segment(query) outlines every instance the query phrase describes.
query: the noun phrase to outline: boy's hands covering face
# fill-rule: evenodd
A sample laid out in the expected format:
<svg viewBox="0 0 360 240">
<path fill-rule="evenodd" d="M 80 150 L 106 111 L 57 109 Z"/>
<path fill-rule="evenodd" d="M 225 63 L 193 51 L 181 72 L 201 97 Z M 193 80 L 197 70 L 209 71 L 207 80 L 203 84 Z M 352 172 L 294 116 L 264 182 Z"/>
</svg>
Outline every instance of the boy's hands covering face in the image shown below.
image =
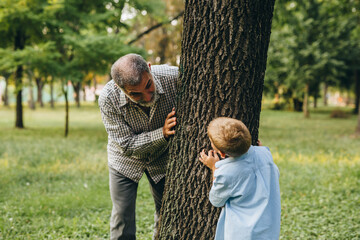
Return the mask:
<svg viewBox="0 0 360 240">
<path fill-rule="evenodd" d="M 205 150 L 202 150 L 202 152 L 200 154 L 199 160 L 206 166 L 210 168 L 210 169 L 214 171 L 215 169 L 215 163 L 220 160 L 219 159 L 219 158 L 215 151 L 213 150 L 208 151 L 208 154 L 205 153 Z"/>
</svg>

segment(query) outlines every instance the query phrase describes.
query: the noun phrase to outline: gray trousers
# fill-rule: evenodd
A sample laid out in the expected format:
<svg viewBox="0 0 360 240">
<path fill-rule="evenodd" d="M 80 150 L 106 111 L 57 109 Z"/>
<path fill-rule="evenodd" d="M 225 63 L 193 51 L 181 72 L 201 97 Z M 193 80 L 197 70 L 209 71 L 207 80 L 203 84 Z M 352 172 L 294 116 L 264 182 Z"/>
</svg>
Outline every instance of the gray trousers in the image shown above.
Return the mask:
<svg viewBox="0 0 360 240">
<path fill-rule="evenodd" d="M 135 240 L 136 238 L 135 209 L 138 185 L 139 184 L 124 176 L 112 168 L 109 168 L 109 179 L 110 193 L 113 205 L 110 222 L 110 240 Z M 155 228 L 157 227 L 158 217 L 160 211 L 161 205 L 161 201 L 163 193 L 165 180 L 164 178 L 159 182 L 157 184 L 152 180 L 147 171 L 145 171 L 147 177 L 150 184 L 150 188 L 154 199 L 156 211 L 155 216 Z"/>
</svg>

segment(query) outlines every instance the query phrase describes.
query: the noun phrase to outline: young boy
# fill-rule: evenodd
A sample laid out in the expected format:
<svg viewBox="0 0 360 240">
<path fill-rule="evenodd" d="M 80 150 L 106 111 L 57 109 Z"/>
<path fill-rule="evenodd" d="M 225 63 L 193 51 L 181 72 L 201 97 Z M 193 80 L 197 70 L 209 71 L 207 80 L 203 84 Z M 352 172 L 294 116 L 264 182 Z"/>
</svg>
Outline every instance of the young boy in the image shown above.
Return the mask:
<svg viewBox="0 0 360 240">
<path fill-rule="evenodd" d="M 210 150 L 207 155 L 204 150 L 200 154 L 199 160 L 212 170 L 213 176 L 213 184 L 209 196 L 210 201 L 214 207 L 223 207 L 217 225 L 215 240 L 225 240 L 262 239 L 266 240 L 279 239 L 280 225 L 280 216 L 281 210 L 280 201 L 279 172 L 277 167 L 273 161 L 271 153 L 267 147 L 257 146 L 251 146 L 251 136 L 246 126 L 240 121 L 232 118 L 220 117 L 211 121 L 207 129 L 213 150 Z M 221 156 L 220 162 L 217 153 Z M 225 159 L 225 155 L 230 156 Z"/>
</svg>

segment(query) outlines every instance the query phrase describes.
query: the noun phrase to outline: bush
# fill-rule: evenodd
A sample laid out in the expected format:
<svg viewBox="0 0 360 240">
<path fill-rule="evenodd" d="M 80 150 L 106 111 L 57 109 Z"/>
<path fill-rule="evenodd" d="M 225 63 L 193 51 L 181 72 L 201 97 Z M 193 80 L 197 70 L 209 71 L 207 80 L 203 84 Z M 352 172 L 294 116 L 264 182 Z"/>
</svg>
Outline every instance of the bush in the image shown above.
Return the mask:
<svg viewBox="0 0 360 240">
<path fill-rule="evenodd" d="M 342 110 L 338 109 L 334 110 L 331 113 L 330 117 L 333 118 L 340 118 L 344 119 L 345 118 L 349 118 L 350 116 L 349 114 Z"/>
<path fill-rule="evenodd" d="M 273 100 L 271 104 L 270 109 L 275 110 L 284 110 L 286 108 L 287 104 L 284 99 L 276 99 L 278 100 Z"/>
</svg>

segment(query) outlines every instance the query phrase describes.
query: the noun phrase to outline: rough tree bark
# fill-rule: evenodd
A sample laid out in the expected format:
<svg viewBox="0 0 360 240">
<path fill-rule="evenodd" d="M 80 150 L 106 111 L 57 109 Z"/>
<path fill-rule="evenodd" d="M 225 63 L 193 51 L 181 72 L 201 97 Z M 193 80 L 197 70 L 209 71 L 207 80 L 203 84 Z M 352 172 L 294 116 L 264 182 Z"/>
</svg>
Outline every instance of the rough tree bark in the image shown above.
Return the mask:
<svg viewBox="0 0 360 240">
<path fill-rule="evenodd" d="M 182 43 L 182 51 L 177 100 L 177 122 L 176 133 L 170 144 L 170 156 L 166 179 L 166 184 L 161 213 L 161 220 L 157 239 L 179 239 L 183 240 L 192 239 L 213 239 L 220 209 L 212 207 L 208 200 L 208 195 L 211 185 L 211 172 L 198 161 L 198 154 L 202 148 L 209 149 L 210 143 L 205 132 L 207 125 L 214 117 L 225 116 L 241 119 L 248 127 L 251 133 L 253 145 L 257 140 L 263 87 L 274 2 L 274 0 L 250 1 L 243 0 L 215 1 L 200 0 L 196 1 L 187 0 L 185 4 L 184 27 Z"/>
</svg>

